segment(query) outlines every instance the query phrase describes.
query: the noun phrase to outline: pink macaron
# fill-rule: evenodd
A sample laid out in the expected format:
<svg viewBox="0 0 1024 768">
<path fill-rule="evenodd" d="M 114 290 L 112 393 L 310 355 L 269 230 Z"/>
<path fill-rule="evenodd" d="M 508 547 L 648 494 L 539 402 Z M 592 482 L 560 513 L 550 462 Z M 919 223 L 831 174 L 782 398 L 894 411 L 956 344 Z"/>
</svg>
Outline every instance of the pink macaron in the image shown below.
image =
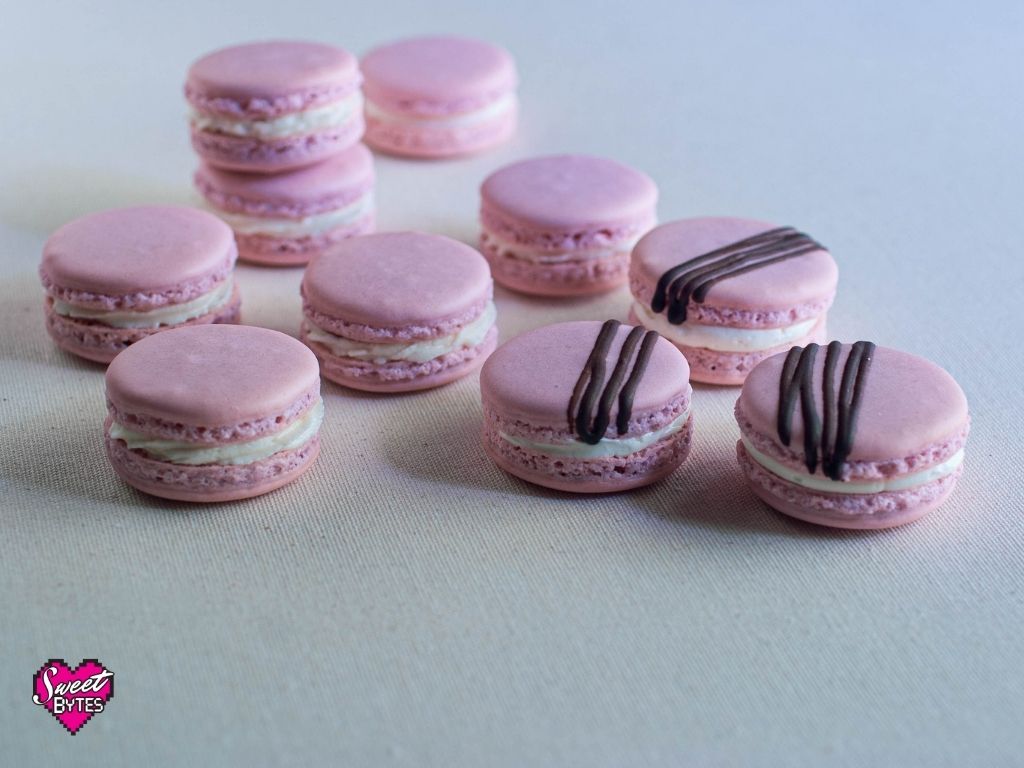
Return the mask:
<svg viewBox="0 0 1024 768">
<path fill-rule="evenodd" d="M 491 174 L 481 186 L 481 250 L 490 262 L 495 281 L 514 290 L 537 295 L 562 296 L 592 294 L 607 291 L 626 283 L 630 252 L 637 240 L 656 223 L 657 187 L 648 176 L 616 161 L 583 155 L 563 155 L 534 158 L 509 165 Z"/>
<path fill-rule="evenodd" d="M 47 332 L 64 351 L 105 364 L 130 345 L 152 334 L 181 326 L 239 322 L 240 296 L 232 278 L 237 252 L 231 229 L 213 215 L 193 208 L 174 206 L 148 206 L 108 210 L 91 214 L 64 225 L 46 241 L 39 273 L 46 292 L 45 317 Z"/>
<path fill-rule="evenodd" d="M 865 342 L 849 345 L 833 341 L 827 346 L 809 344 L 769 358 L 758 365 L 746 379 L 735 409 L 742 436 L 737 446 L 738 460 L 754 493 L 777 510 L 806 521 L 834 527 L 860 529 L 886 528 L 912 522 L 940 505 L 952 491 L 962 471 L 964 448 L 970 424 L 966 397 L 954 379 L 940 367 L 917 356 Z"/>
<path fill-rule="evenodd" d="M 195 185 L 212 211 L 234 229 L 241 260 L 266 265 L 301 265 L 341 240 L 372 231 L 375 221 L 373 160 L 370 151 L 362 144 L 357 144 L 312 166 L 271 175 L 242 173 L 219 169 L 204 163 L 195 174 Z"/>
<path fill-rule="evenodd" d="M 687 357 L 694 381 L 727 385 L 739 385 L 759 361 L 799 344 L 822 340 L 826 334 L 826 315 L 836 293 L 838 269 L 830 253 L 807 235 L 794 229 L 748 219 L 709 217 L 673 221 L 657 227 L 642 238 L 633 250 L 630 268 L 630 283 L 634 300 L 630 315 L 631 320 L 657 331 L 677 345 Z"/>
<path fill-rule="evenodd" d="M 527 332 L 502 345 L 485 364 L 480 376 L 484 416 L 483 443 L 486 451 L 500 468 L 526 481 L 558 490 L 587 493 L 618 491 L 653 483 L 674 471 L 688 455 L 692 434 L 691 395 L 688 365 L 681 352 L 657 334 L 611 320 L 562 323 Z"/>
<path fill-rule="evenodd" d="M 478 152 L 507 140 L 514 133 L 517 119 L 517 73 L 513 59 L 504 49 L 484 41 L 450 36 L 409 38 L 378 47 L 362 57 L 361 66 L 365 80 L 366 141 L 374 148 L 392 154 L 423 158 L 442 158 Z"/>
<path fill-rule="evenodd" d="M 189 70 L 184 92 L 189 105 L 193 149 L 209 164 L 228 169 L 260 173 L 273 173 L 316 163 L 359 142 L 364 129 L 358 60 L 349 52 L 326 44 L 295 41 L 268 41 L 223 48 L 198 59 Z"/>
<path fill-rule="evenodd" d="M 294 480 L 312 465 L 319 452 L 319 430 L 323 415 L 317 359 L 304 345 L 283 333 L 253 326 L 207 326 L 177 329 L 145 339 L 117 357 L 106 372 L 107 419 L 105 425 L 106 452 L 115 471 L 127 483 L 149 494 L 175 500 L 213 502 L 241 499 L 266 493 Z"/>
<path fill-rule="evenodd" d="M 324 376 L 349 388 L 380 392 L 400 392 L 426 389 L 449 383 L 477 369 L 496 346 L 497 332 L 490 274 L 485 260 L 471 247 L 442 236 L 409 232 L 370 235 L 345 241 L 310 263 L 301 282 L 304 310 L 301 337 L 319 357 Z"/>
</svg>

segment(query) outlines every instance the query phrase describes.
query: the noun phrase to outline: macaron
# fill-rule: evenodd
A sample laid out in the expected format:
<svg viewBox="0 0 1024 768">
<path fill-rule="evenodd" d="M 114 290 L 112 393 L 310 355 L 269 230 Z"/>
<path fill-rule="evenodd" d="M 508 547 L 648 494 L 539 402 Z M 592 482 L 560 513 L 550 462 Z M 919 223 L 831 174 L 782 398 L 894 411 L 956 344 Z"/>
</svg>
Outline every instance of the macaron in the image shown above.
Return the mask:
<svg viewBox="0 0 1024 768">
<path fill-rule="evenodd" d="M 301 286 L 304 316 L 300 337 L 318 355 L 324 377 L 344 386 L 374 392 L 399 392 L 421 390 L 446 384 L 477 370 L 497 344 L 496 312 L 492 297 L 492 283 L 486 262 L 477 251 L 459 242 L 437 235 L 406 232 L 375 234 L 348 240 L 313 260 L 305 272 Z"/>
<path fill-rule="evenodd" d="M 693 421 L 687 361 L 675 347 L 656 333 L 610 320 L 561 323 L 529 331 L 502 345 L 484 364 L 480 381 L 484 415 L 483 444 L 486 452 L 500 468 L 528 482 L 558 490 L 585 493 L 620 491 L 652 483 L 669 475 L 686 459 L 690 448 Z"/>
<path fill-rule="evenodd" d="M 346 50 L 319 43 L 296 41 L 265 41 L 219 49 L 197 60 L 188 71 L 184 94 L 190 106 L 191 139 L 195 151 L 209 164 L 228 169 L 260 173 L 272 173 L 316 163 L 359 142 L 364 129 L 358 59 Z"/>
<path fill-rule="evenodd" d="M 372 231 L 375 221 L 373 156 L 363 144 L 357 144 L 312 166 L 271 175 L 242 173 L 220 169 L 205 163 L 195 172 L 194 183 L 210 210 L 230 225 L 235 234 L 241 260 L 266 265 L 301 265 L 341 240 Z"/>
<path fill-rule="evenodd" d="M 387 153 L 422 158 L 442 158 L 478 152 L 508 140 L 515 131 L 518 110 L 516 97 L 517 73 L 513 59 L 505 49 L 484 41 L 452 36 L 434 36 L 406 39 L 375 48 L 363 57 L 361 65 L 365 81 L 366 142 L 374 148 Z"/>
<path fill-rule="evenodd" d="M 148 494 L 182 501 L 215 502 L 247 498 L 266 493 L 294 480 L 313 464 L 319 452 L 319 431 L 323 415 L 317 358 L 300 342 L 279 332 L 253 326 L 207 326 L 179 328 L 144 339 L 116 358 L 106 372 L 107 419 L 105 425 L 106 453 L 116 473 L 128 484 Z"/>
<path fill-rule="evenodd" d="M 107 363 L 131 344 L 156 333 L 181 326 L 239 322 L 240 296 L 232 278 L 237 252 L 231 229 L 215 216 L 194 208 L 174 206 L 145 206 L 107 210 L 77 219 L 58 229 L 45 243 L 39 274 L 45 290 L 45 325 L 50 335 L 63 350 L 87 359 Z"/>
<path fill-rule="evenodd" d="M 678 346 L 690 363 L 692 380 L 714 384 L 739 385 L 760 361 L 796 345 L 822 340 L 826 335 L 826 316 L 835 296 L 839 271 L 831 253 L 809 236 L 793 228 L 740 218 L 709 217 L 686 219 L 662 224 L 644 236 L 633 250 L 630 268 L 630 282 L 633 300 L 629 319 L 657 331 Z"/>
<path fill-rule="evenodd" d="M 657 188 L 649 176 L 613 160 L 583 155 L 562 155 L 533 158 L 506 166 L 487 177 L 481 188 L 481 250 L 490 262 L 495 281 L 511 289 L 543 296 L 570 296 L 605 292 L 626 283 L 630 253 L 637 240 L 656 223 Z"/>
<path fill-rule="evenodd" d="M 812 343 L 771 357 L 759 364 L 746 379 L 734 411 L 742 434 L 737 447 L 738 460 L 753 492 L 774 509 L 809 522 L 841 528 L 864 529 L 886 528 L 912 522 L 939 506 L 953 490 L 961 474 L 970 422 L 966 397 L 954 379 L 939 366 L 914 355 L 861 341 L 851 345 L 834 341 L 823 347 Z"/>
</svg>

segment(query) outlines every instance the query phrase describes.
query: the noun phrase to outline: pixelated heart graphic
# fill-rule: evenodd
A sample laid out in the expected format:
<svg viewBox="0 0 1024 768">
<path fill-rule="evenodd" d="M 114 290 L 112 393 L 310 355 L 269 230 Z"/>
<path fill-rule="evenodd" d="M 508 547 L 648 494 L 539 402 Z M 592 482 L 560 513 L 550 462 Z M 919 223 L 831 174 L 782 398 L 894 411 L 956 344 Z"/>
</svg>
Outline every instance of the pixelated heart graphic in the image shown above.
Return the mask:
<svg viewBox="0 0 1024 768">
<path fill-rule="evenodd" d="M 107 703 L 113 698 L 114 674 L 96 659 L 85 659 L 73 670 L 63 659 L 49 659 L 33 676 L 33 703 L 47 709 L 73 736 L 95 715 L 104 711 Z"/>
</svg>

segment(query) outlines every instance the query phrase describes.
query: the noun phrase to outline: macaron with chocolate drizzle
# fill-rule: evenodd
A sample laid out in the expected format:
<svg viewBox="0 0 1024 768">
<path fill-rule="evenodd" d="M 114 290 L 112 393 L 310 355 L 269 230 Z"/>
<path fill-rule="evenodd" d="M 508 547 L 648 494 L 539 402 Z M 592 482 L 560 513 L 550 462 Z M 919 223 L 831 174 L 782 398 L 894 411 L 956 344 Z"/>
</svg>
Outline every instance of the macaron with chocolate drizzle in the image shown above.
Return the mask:
<svg viewBox="0 0 1024 768">
<path fill-rule="evenodd" d="M 629 319 L 657 331 L 675 344 L 688 359 L 695 382 L 738 386 L 760 361 L 794 346 L 822 340 L 826 334 L 826 314 L 834 299 L 838 277 L 837 264 L 823 245 L 793 227 L 737 218 L 710 217 L 679 220 L 661 225 L 642 237 L 633 250 L 630 268 L 630 286 L 634 298 Z"/>
<path fill-rule="evenodd" d="M 586 493 L 621 491 L 653 483 L 672 473 L 688 456 L 692 434 L 691 395 L 688 365 L 681 352 L 656 333 L 610 320 L 561 323 L 526 332 L 498 348 L 480 372 L 484 416 L 483 443 L 486 452 L 500 468 L 526 481 L 557 490 Z"/>
<path fill-rule="evenodd" d="M 806 521 L 834 527 L 858 529 L 886 528 L 912 522 L 939 506 L 950 495 L 961 474 L 970 422 L 966 398 L 955 380 L 939 366 L 914 355 L 862 341 L 850 345 L 834 341 L 823 347 L 813 343 L 769 358 L 757 366 L 745 382 L 734 411 L 742 433 L 737 448 L 739 463 L 754 493 L 776 510 Z"/>
</svg>

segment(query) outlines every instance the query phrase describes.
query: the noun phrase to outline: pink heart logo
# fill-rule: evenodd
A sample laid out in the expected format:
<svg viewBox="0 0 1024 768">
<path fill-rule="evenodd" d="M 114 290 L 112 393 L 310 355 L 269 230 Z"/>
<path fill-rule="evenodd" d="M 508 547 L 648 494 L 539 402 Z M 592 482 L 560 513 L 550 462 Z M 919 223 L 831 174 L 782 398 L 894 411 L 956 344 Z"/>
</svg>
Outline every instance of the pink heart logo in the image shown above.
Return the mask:
<svg viewBox="0 0 1024 768">
<path fill-rule="evenodd" d="M 85 659 L 74 670 L 61 659 L 51 659 L 45 663 L 33 677 L 33 703 L 45 707 L 73 736 L 95 715 L 104 711 L 107 703 L 113 697 L 114 673 L 108 670 L 97 659 Z"/>
</svg>

